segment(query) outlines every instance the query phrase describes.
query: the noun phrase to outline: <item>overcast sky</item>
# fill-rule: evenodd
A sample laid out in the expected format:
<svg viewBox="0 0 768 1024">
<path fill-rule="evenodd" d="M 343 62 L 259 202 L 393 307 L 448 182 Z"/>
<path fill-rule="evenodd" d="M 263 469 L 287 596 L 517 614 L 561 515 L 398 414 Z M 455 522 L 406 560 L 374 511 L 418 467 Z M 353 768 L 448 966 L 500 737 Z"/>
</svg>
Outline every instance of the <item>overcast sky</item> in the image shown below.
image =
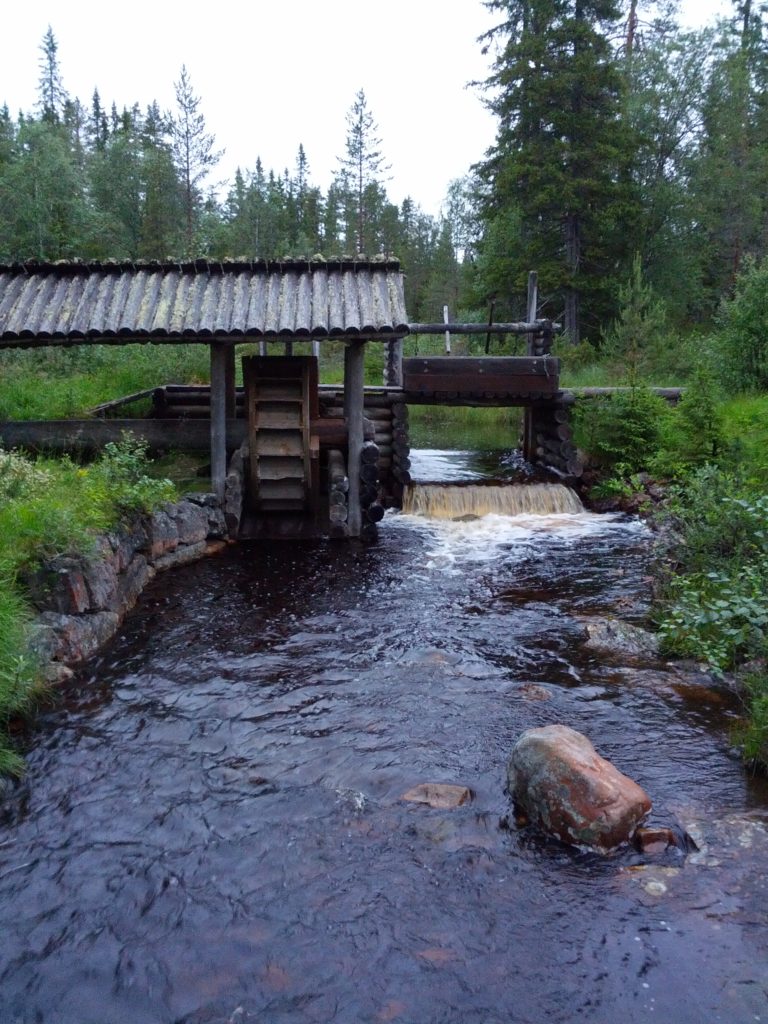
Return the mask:
<svg viewBox="0 0 768 1024">
<path fill-rule="evenodd" d="M 0 42 L 0 103 L 7 102 L 12 113 L 34 108 L 39 72 L 39 45 L 49 23 L 57 40 L 65 89 L 88 106 L 95 86 L 105 103 L 121 106 L 158 100 L 162 109 L 174 108 L 174 83 L 184 62 L 218 145 L 226 150 L 215 176 L 229 180 L 238 165 L 247 171 L 260 155 L 266 169 L 294 168 L 299 142 L 305 146 L 313 183 L 326 189 L 344 151 L 347 112 L 359 87 L 364 89 L 392 172 L 387 191 L 396 203 L 410 194 L 426 211 L 437 215 L 449 181 L 464 174 L 493 141 L 494 123 L 469 81 L 483 78 L 489 68 L 476 39 L 491 23 L 481 0 L 388 0 L 288 0 L 224 0 L 220 6 L 185 0 L 134 0 L 120 5 L 97 0 L 36 0 L 14 6 Z M 684 21 L 702 25 L 733 6 L 725 0 L 683 0 Z"/>
</svg>

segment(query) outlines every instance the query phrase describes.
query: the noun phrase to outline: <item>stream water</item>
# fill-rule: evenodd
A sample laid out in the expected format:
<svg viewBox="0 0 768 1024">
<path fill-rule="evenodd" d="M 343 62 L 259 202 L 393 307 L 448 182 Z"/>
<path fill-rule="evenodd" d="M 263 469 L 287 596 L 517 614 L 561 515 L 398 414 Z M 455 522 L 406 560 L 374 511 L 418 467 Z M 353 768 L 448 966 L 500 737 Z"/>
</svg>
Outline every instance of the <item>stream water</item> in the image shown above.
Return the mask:
<svg viewBox="0 0 768 1024">
<path fill-rule="evenodd" d="M 319 543 L 244 546 L 156 579 L 107 651 L 87 665 L 39 717 L 30 740 L 27 778 L 3 800 L 0 828 L 0 1021 L 9 1024 L 228 1024 L 247 1021 L 439 1024 L 524 1024 L 669 1020 L 680 1023 L 768 1021 L 768 788 L 746 773 L 728 744 L 738 705 L 728 691 L 702 678 L 598 655 L 585 646 L 583 617 L 616 614 L 636 620 L 646 608 L 649 534 L 633 520 L 572 513 L 512 516 L 495 513 L 468 521 L 388 514 L 374 548 Z M 653 821 L 677 823 L 697 840 L 699 851 L 648 857 L 627 849 L 607 858 L 574 851 L 515 825 L 504 790 L 506 761 L 522 730 L 555 721 L 574 726 L 648 791 L 654 802 Z M 423 479 L 477 479 L 488 473 L 488 455 L 432 453 L 414 461 Z M 401 794 L 419 782 L 452 782 L 471 787 L 473 801 L 449 812 L 403 802 Z"/>
</svg>

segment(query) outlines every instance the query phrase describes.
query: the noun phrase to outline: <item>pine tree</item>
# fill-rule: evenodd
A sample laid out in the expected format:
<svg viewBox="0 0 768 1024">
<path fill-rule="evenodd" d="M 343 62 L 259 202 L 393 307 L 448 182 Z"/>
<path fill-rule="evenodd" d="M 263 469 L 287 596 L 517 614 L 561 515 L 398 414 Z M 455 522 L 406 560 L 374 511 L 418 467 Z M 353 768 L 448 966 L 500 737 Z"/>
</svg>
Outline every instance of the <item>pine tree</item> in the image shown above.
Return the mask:
<svg viewBox="0 0 768 1024">
<path fill-rule="evenodd" d="M 215 137 L 206 130 L 205 118 L 200 110 L 200 98 L 194 93 L 186 66 L 182 65 L 179 81 L 175 83 L 177 114 L 172 123 L 172 149 L 174 161 L 182 184 L 184 200 L 186 252 L 189 256 L 194 252 L 196 223 L 202 202 L 202 183 L 219 160 L 223 152 L 215 150 Z"/>
</svg>

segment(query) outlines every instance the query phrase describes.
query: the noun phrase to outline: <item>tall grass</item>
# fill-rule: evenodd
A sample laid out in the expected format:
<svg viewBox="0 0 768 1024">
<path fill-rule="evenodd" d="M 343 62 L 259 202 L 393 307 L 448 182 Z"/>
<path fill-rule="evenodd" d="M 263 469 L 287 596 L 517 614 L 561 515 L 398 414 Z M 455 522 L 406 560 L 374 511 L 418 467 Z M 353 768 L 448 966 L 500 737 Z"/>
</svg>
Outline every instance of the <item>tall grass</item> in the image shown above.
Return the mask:
<svg viewBox="0 0 768 1024">
<path fill-rule="evenodd" d="M 40 682 L 39 668 L 29 656 L 29 627 L 33 615 L 21 580 L 44 560 L 59 553 L 86 553 L 92 548 L 97 532 L 110 528 L 127 512 L 148 510 L 160 502 L 174 498 L 176 493 L 169 481 L 149 475 L 145 445 L 127 437 L 119 444 L 108 445 L 100 459 L 87 468 L 66 460 L 30 459 L 0 449 L 0 771 L 18 772 L 21 763 L 8 738 L 6 729 L 12 716 L 24 713 L 34 701 Z"/>
</svg>

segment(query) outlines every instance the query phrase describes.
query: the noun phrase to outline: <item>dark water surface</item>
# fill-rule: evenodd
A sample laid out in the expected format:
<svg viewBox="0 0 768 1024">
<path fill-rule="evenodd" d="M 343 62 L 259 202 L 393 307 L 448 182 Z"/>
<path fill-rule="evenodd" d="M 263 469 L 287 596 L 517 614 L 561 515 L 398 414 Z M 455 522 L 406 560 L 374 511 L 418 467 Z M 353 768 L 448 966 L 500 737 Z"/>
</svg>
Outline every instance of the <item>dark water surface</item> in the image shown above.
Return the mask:
<svg viewBox="0 0 768 1024">
<path fill-rule="evenodd" d="M 649 536 L 635 523 L 585 515 L 450 523 L 388 516 L 377 547 L 277 544 L 238 548 L 154 581 L 114 644 L 75 678 L 38 725 L 23 786 L 5 803 L 0 838 L 0 1021 L 4 1024 L 207 1024 L 244 1021 L 445 1024 L 648 1021 L 654 1018 L 693 1024 L 768 1020 L 768 890 L 768 790 L 747 776 L 729 751 L 728 730 L 737 709 L 726 691 L 689 685 L 656 671 L 632 672 L 586 651 L 578 615 L 642 612 Z M 554 722 L 572 724 L 650 792 L 658 821 L 675 819 L 696 836 L 702 849 L 686 861 L 674 853 L 653 861 L 629 851 L 604 859 L 543 842 L 529 831 L 500 825 L 510 809 L 504 791 L 506 760 L 522 729 Z M 400 802 L 403 791 L 424 780 L 462 783 L 474 791 L 473 803 L 450 812 Z"/>
</svg>

